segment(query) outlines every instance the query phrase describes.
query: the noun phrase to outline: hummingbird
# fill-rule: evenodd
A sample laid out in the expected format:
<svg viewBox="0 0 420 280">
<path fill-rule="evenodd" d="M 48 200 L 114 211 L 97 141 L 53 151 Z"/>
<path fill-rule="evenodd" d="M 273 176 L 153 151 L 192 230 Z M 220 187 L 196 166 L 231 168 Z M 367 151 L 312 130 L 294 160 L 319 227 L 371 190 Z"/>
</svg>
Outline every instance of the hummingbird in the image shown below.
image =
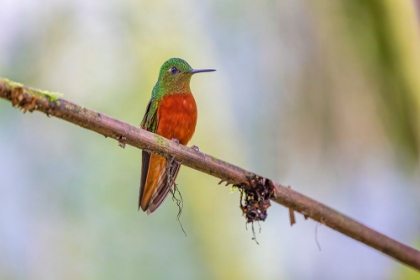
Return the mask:
<svg viewBox="0 0 420 280">
<path fill-rule="evenodd" d="M 197 108 L 196 103 L 190 88 L 190 82 L 192 75 L 199 73 L 217 71 L 213 69 L 193 69 L 185 60 L 178 58 L 170 58 L 161 66 L 157 82 L 153 88 L 151 98 L 147 106 L 145 114 L 140 126 L 144 129 L 180 143 L 186 146 L 194 134 L 197 120 Z M 150 214 L 158 208 L 167 196 L 173 186 L 180 167 L 179 163 L 174 161 L 167 164 L 167 159 L 152 153 L 146 151 L 142 151 L 142 167 L 140 183 L 139 203 L 138 207 Z"/>
</svg>

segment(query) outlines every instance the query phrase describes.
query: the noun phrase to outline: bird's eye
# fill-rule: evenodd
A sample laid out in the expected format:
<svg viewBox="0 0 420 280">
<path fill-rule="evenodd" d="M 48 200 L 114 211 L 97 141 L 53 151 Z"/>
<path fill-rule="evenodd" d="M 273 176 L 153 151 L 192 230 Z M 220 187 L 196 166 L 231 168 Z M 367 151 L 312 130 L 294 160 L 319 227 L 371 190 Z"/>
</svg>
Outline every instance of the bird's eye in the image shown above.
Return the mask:
<svg viewBox="0 0 420 280">
<path fill-rule="evenodd" d="M 179 70 L 175 67 L 173 67 L 169 69 L 169 71 L 171 74 L 175 74 L 179 72 Z"/>
</svg>

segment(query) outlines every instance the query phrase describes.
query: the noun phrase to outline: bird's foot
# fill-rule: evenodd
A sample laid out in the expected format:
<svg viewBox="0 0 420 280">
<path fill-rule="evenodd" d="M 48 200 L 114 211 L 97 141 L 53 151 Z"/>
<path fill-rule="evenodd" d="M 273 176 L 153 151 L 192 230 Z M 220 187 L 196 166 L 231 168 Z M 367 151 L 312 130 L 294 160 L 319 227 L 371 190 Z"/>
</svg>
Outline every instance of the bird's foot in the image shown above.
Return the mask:
<svg viewBox="0 0 420 280">
<path fill-rule="evenodd" d="M 200 156 L 204 157 L 205 156 L 204 153 L 200 152 L 199 147 L 195 145 L 191 146 L 191 148 L 199 154 L 200 154 Z"/>
<path fill-rule="evenodd" d="M 178 139 L 174 138 L 173 138 L 170 140 L 178 144 L 180 143 Z"/>
</svg>

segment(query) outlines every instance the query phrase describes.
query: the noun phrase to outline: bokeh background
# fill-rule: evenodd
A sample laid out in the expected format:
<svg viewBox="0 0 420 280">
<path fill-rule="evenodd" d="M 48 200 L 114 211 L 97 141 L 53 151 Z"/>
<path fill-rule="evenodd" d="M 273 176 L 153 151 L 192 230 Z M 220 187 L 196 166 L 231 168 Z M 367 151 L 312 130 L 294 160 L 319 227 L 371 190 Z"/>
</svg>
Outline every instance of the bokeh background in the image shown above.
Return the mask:
<svg viewBox="0 0 420 280">
<path fill-rule="evenodd" d="M 0 75 L 36 88 L 64 93 L 63 98 L 139 126 L 162 62 L 171 57 L 181 57 L 197 68 L 217 68 L 217 72 L 194 76 L 191 84 L 199 109 L 198 127 L 191 143 L 199 146 L 201 150 L 287 185 L 340 211 L 404 243 L 420 249 L 420 173 L 419 169 L 420 133 L 420 52 L 418 4 L 409 0 L 358 1 L 354 0 L 321 1 L 291 0 L 240 1 L 42 0 L 0 0 Z M 418 274 L 376 251 L 299 215 L 295 226 L 289 226 L 287 209 L 279 205 L 272 206 L 255 243 L 238 206 L 239 194 L 217 184 L 217 179 L 185 167 L 181 169 L 178 182 L 185 204 L 181 219 L 188 236 L 184 235 L 176 219 L 177 206 L 170 198 L 151 217 L 137 211 L 141 151 L 131 147 L 119 148 L 116 141 L 39 113 L 23 114 L 0 99 L 0 279 L 420 279 Z"/>
</svg>

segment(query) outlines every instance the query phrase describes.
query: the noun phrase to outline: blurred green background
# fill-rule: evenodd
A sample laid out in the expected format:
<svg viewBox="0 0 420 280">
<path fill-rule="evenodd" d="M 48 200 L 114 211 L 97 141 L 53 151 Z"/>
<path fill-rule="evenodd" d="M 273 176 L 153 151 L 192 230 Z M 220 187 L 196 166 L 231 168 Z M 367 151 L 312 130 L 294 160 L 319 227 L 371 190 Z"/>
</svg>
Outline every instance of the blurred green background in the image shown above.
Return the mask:
<svg viewBox="0 0 420 280">
<path fill-rule="evenodd" d="M 409 0 L 362 1 L 358 0 L 318 1 L 293 0 L 263 1 L 220 1 L 60 0 L 1 0 L 0 5 L 0 75 L 33 87 L 65 93 L 63 98 L 139 126 L 162 62 L 171 57 L 181 57 L 197 68 L 216 68 L 218 72 L 194 76 L 191 84 L 199 109 L 198 127 L 191 142 L 203 151 L 292 187 L 396 239 L 415 247 L 420 248 L 420 173 L 419 169 L 420 117 L 420 47 L 417 3 Z M 170 198 L 151 217 L 137 211 L 141 151 L 131 147 L 119 148 L 117 142 L 68 123 L 37 113 L 24 115 L 11 107 L 7 101 L 0 100 L 0 279 L 420 279 L 418 274 L 374 250 L 299 215 L 295 226 L 289 227 L 287 208 L 273 204 L 255 245 L 238 208 L 239 194 L 217 184 L 216 178 L 183 167 L 178 178 L 185 205 L 181 219 L 188 236 L 184 235 L 176 219 L 177 206 Z M 316 237 L 323 250 L 318 250 Z"/>
</svg>

